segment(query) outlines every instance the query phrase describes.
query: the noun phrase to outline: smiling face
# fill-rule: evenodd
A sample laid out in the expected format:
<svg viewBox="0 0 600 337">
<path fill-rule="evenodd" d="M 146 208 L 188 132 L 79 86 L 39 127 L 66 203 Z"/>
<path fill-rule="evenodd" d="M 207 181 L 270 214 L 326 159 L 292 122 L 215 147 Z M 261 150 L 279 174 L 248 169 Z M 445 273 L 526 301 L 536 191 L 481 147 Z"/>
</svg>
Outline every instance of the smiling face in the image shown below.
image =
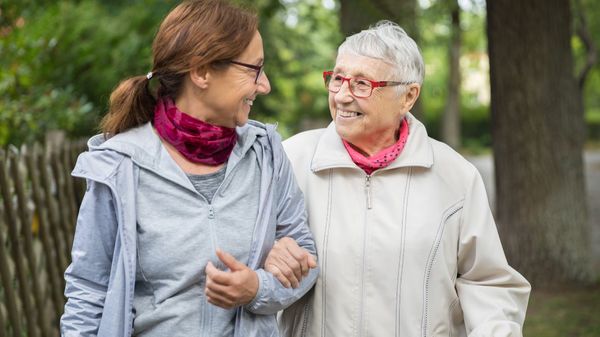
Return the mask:
<svg viewBox="0 0 600 337">
<path fill-rule="evenodd" d="M 353 145 L 367 155 L 372 155 L 395 143 L 401 120 L 411 107 L 418 96 L 420 88 L 418 84 L 410 84 L 404 94 L 400 95 L 395 87 L 387 87 L 375 88 L 369 98 L 355 98 L 351 93 L 348 86 L 348 82 L 345 82 L 338 93 L 329 92 L 329 106 L 332 118 L 335 123 L 337 133 L 345 140 Z M 393 78 L 394 71 L 392 66 L 380 60 L 350 53 L 343 53 L 337 56 L 334 72 L 345 77 L 357 77 L 377 81 L 402 81 L 403 79 Z"/>
<path fill-rule="evenodd" d="M 250 110 L 257 95 L 267 95 L 271 90 L 269 81 L 264 71 L 255 84 L 256 70 L 235 64 L 230 64 L 224 69 L 191 72 L 186 86 L 190 90 L 184 90 L 184 94 L 177 101 L 178 108 L 187 113 L 203 121 L 216 125 L 229 127 L 242 126 L 248 121 Z M 260 34 L 257 30 L 247 48 L 233 61 L 260 66 L 264 61 L 264 55 L 262 39 Z"/>
</svg>

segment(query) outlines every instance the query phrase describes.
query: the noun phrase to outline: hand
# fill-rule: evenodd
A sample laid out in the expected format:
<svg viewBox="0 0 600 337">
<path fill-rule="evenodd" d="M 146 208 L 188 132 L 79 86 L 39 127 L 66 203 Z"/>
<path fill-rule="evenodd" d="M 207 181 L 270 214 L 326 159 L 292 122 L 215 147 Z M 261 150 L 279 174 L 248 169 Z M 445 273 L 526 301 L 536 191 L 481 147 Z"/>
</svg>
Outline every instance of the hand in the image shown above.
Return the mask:
<svg viewBox="0 0 600 337">
<path fill-rule="evenodd" d="M 317 267 L 316 258 L 303 248 L 299 247 L 295 240 L 289 237 L 284 237 L 276 242 L 268 255 L 264 265 L 265 270 L 273 274 L 282 284 L 286 288 L 292 287 L 297 288 L 302 278 L 308 275 L 309 269 Z"/>
<path fill-rule="evenodd" d="M 205 269 L 206 275 L 206 283 L 205 292 L 208 302 L 217 306 L 227 309 L 231 309 L 251 302 L 257 294 L 259 283 L 258 276 L 256 272 L 237 260 L 231 255 L 218 249 L 216 251 L 217 257 L 231 270 L 227 271 L 222 271 L 218 269 L 209 261 Z"/>
</svg>

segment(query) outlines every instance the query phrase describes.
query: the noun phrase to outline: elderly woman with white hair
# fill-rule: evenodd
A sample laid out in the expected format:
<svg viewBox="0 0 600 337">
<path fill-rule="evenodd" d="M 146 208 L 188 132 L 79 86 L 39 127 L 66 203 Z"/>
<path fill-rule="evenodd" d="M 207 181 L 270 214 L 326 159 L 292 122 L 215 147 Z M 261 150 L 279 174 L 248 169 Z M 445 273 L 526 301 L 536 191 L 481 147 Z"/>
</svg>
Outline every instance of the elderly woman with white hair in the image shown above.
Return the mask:
<svg viewBox="0 0 600 337">
<path fill-rule="evenodd" d="M 324 73 L 325 84 L 329 92 L 329 105 L 333 121 L 327 128 L 303 132 L 283 142 L 298 181 L 306 197 L 309 224 L 315 237 L 321 273 L 314 289 L 280 315 L 280 330 L 283 336 L 335 337 L 366 336 L 471 336 L 490 337 L 521 336 L 530 289 L 530 283 L 507 263 L 490 209 L 481 177 L 476 168 L 448 146 L 428 137 L 425 127 L 409 112 L 419 96 L 424 75 L 424 63 L 416 43 L 396 24 L 385 21 L 346 39 L 339 48 L 335 68 Z M 295 285 L 307 269 L 306 254 L 290 239 L 282 239 L 275 246 L 265 263 L 265 268 L 277 276 L 284 284 Z"/>
</svg>

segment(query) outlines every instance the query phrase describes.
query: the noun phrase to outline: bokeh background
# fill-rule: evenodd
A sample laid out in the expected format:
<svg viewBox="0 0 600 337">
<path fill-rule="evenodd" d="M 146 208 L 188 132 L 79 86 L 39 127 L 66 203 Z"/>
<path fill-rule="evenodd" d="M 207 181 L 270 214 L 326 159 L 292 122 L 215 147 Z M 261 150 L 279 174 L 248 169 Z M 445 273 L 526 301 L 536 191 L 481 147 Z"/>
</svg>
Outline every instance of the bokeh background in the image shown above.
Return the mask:
<svg viewBox="0 0 600 337">
<path fill-rule="evenodd" d="M 425 58 L 426 76 L 421 98 L 413 113 L 426 124 L 429 134 L 460 151 L 482 171 L 509 261 L 532 281 L 534 286 L 524 336 L 600 336 L 600 69 L 597 62 L 600 43 L 600 1 L 588 0 L 399 0 L 260 0 L 236 2 L 254 8 L 259 15 L 266 56 L 265 68 L 273 89 L 270 95 L 256 99 L 251 117 L 266 122 L 277 122 L 284 138 L 303 130 L 324 126 L 331 122 L 321 72 L 334 66 L 336 49 L 345 37 L 384 18 L 399 23 L 417 41 Z M 0 0 L 0 147 L 46 141 L 50 133 L 78 139 L 97 133 L 98 120 L 106 113 L 108 97 L 115 86 L 126 77 L 141 75 L 149 71 L 152 40 L 161 20 L 179 1 L 167 0 Z"/>
</svg>

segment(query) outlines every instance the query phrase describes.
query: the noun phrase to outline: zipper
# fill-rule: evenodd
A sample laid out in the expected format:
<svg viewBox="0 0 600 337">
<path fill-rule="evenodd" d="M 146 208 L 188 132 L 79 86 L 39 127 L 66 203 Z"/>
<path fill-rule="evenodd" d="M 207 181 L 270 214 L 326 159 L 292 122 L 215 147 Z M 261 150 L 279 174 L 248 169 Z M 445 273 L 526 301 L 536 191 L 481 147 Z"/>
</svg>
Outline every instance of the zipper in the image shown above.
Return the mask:
<svg viewBox="0 0 600 337">
<path fill-rule="evenodd" d="M 306 332 L 308 323 L 309 307 L 309 301 L 306 301 L 304 308 L 303 322 L 300 336 L 302 337 L 306 337 Z"/>
<path fill-rule="evenodd" d="M 358 336 L 362 335 L 363 326 L 363 322 L 364 300 L 366 295 L 365 292 L 366 263 L 367 248 L 368 214 L 366 211 L 365 216 L 363 234 L 363 245 L 362 262 L 361 285 L 361 293 L 359 309 L 358 332 Z M 371 209 L 371 186 L 370 184 L 371 176 L 367 174 L 366 179 L 367 207 L 367 209 Z"/>
<path fill-rule="evenodd" d="M 423 308 L 422 331 L 422 337 L 427 337 L 428 311 L 427 313 L 429 302 L 429 284 L 431 271 L 440 243 L 442 239 L 445 224 L 448 220 L 451 217 L 463 208 L 463 204 L 464 200 L 462 200 L 456 204 L 445 211 L 438 229 L 433 247 L 427 262 L 426 269 L 424 288 L 424 304 Z"/>
<path fill-rule="evenodd" d="M 237 162 L 231 169 L 228 175 L 224 176 L 223 181 L 219 185 L 213 195 L 212 200 L 209 201 L 205 196 L 196 190 L 196 194 L 200 196 L 201 199 L 205 201 L 208 206 L 208 212 L 209 226 L 211 238 L 213 246 L 213 250 L 217 251 L 216 250 L 218 247 L 218 239 L 216 234 L 216 230 L 213 222 L 216 217 L 215 213 L 215 209 L 212 205 L 216 197 L 222 193 L 221 190 L 224 190 L 230 183 L 233 179 L 233 175 L 235 171 L 239 166 L 239 162 Z M 222 265 L 219 260 L 215 255 L 215 265 L 218 269 Z"/>
<path fill-rule="evenodd" d="M 366 263 L 367 248 L 368 212 L 366 212 L 365 217 L 363 235 L 363 247 L 362 262 L 361 285 L 361 294 L 359 310 L 358 331 L 358 336 L 362 335 L 363 323 L 363 315 L 365 292 Z M 371 179 L 372 175 L 366 175 L 365 178 L 366 207 L 368 210 L 372 209 L 372 202 Z"/>
<path fill-rule="evenodd" d="M 239 165 L 235 164 L 228 175 L 226 175 L 214 194 L 212 200 L 209 201 L 205 196 L 197 191 L 196 192 L 200 197 L 200 199 L 204 201 L 208 207 L 208 216 L 207 216 L 210 234 L 210 237 L 213 249 L 214 257 L 214 266 L 220 270 L 225 269 L 224 265 L 214 253 L 218 247 L 218 240 L 215 225 L 216 218 L 215 209 L 213 205 L 214 199 L 218 197 L 225 186 L 228 186 L 230 181 L 233 179 L 233 174 Z M 201 325 L 208 328 L 201 333 L 208 336 L 212 335 L 213 321 L 213 316 L 214 308 L 210 305 L 203 305 L 201 308 Z M 201 287 L 203 288 L 206 286 L 206 282 Z M 208 303 L 203 295 L 206 304 Z"/>
<path fill-rule="evenodd" d="M 367 209 L 372 209 L 372 205 L 371 186 L 371 175 L 366 175 L 365 185 L 366 197 L 367 205 Z"/>
</svg>

